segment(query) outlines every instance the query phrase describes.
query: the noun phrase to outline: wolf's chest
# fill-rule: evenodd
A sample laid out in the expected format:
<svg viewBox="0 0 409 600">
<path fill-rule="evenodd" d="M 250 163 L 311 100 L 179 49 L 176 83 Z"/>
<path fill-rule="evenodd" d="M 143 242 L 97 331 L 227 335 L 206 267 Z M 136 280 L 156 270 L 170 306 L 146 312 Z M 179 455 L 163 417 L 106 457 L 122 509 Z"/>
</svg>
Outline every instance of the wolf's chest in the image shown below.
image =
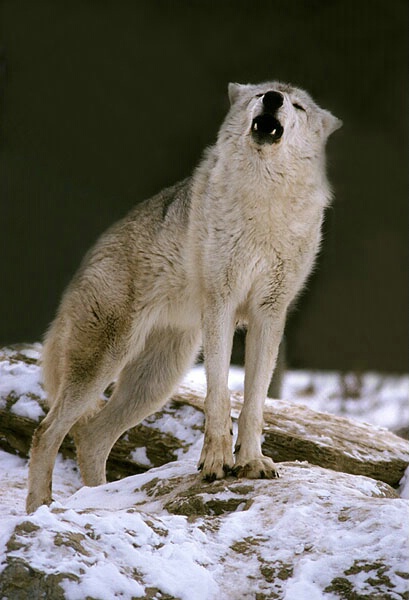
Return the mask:
<svg viewBox="0 0 409 600">
<path fill-rule="evenodd" d="M 303 221 L 299 216 L 296 220 L 289 215 L 286 219 L 268 220 L 263 221 L 259 219 L 250 220 L 233 241 L 231 249 L 236 256 L 236 260 L 243 261 L 243 265 L 258 265 L 262 268 L 269 268 L 277 262 L 277 257 L 294 268 L 298 265 L 301 267 L 303 263 L 308 262 L 317 252 L 321 237 L 321 214 L 313 219 Z"/>
<path fill-rule="evenodd" d="M 230 242 L 221 249 L 218 258 L 218 264 L 223 275 L 223 279 L 232 293 L 244 303 L 254 294 L 260 294 L 275 298 L 279 294 L 294 295 L 304 283 L 310 272 L 319 247 L 320 239 L 320 223 L 307 227 L 293 222 L 285 227 L 276 226 L 266 223 L 254 223 L 242 228 L 239 235 L 230 237 Z"/>
</svg>

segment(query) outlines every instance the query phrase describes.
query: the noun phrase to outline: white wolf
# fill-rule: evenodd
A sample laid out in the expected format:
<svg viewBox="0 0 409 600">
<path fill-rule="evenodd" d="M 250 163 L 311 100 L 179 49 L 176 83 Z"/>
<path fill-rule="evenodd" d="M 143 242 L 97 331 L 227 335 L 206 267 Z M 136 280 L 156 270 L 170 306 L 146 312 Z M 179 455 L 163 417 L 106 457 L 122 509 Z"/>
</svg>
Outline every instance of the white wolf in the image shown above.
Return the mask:
<svg viewBox="0 0 409 600">
<path fill-rule="evenodd" d="M 305 91 L 276 81 L 255 85 L 229 84 L 231 106 L 213 147 L 208 149 L 193 176 L 135 207 L 130 214 L 109 229 L 89 252 L 64 295 L 56 317 L 46 336 L 43 357 L 44 381 L 51 409 L 34 434 L 31 453 L 27 511 L 51 502 L 51 480 L 55 458 L 64 437 L 71 429 L 75 438 L 78 460 L 84 484 L 93 486 L 104 483 L 106 460 L 114 443 L 123 432 L 160 408 L 165 403 L 203 344 L 207 381 L 205 438 L 199 463 L 204 479 L 220 479 L 228 473 L 254 478 L 278 476 L 273 461 L 262 454 L 260 441 L 263 419 L 263 406 L 284 327 L 288 306 L 302 287 L 312 267 L 320 242 L 322 218 L 331 195 L 325 172 L 325 145 L 328 137 L 342 122 L 316 105 Z M 233 458 L 228 375 L 234 329 L 239 322 L 247 324 L 244 403 L 239 420 L 238 437 Z M 118 377 L 112 399 L 102 407 L 98 400 L 106 387 Z"/>
</svg>

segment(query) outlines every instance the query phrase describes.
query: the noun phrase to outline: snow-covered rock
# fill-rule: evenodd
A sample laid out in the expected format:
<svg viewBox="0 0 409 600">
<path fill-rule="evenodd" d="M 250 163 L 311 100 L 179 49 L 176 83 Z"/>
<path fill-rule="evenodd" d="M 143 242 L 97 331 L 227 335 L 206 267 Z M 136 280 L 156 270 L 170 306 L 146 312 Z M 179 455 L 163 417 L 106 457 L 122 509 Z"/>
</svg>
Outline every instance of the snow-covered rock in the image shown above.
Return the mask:
<svg viewBox="0 0 409 600">
<path fill-rule="evenodd" d="M 408 590 L 408 501 L 398 498 L 396 492 L 386 484 L 364 477 L 339 473 L 302 463 L 281 463 L 279 480 L 257 481 L 230 479 L 209 484 L 200 480 L 193 461 L 180 461 L 97 488 L 83 488 L 69 498 L 38 510 L 31 516 L 11 516 L 1 521 L 0 552 L 1 557 L 0 597 L 15 600 L 26 598 L 64 598 L 72 600 L 126 598 L 176 598 L 186 600 L 225 600 L 281 598 L 290 600 L 328 598 L 405 598 Z"/>
<path fill-rule="evenodd" d="M 123 445 L 123 459 L 146 469 L 165 455 L 178 460 L 97 488 L 82 487 L 75 461 L 58 456 L 54 473 L 54 503 L 27 516 L 24 510 L 27 474 L 26 446 L 10 425 L 0 440 L 0 555 L 0 598 L 7 600 L 102 600 L 143 598 L 161 600 L 290 600 L 407 599 L 409 595 L 409 514 L 408 470 L 402 479 L 400 493 L 385 482 L 368 477 L 335 470 L 288 459 L 279 461 L 279 480 L 251 480 L 230 478 L 212 483 L 202 482 L 196 468 L 202 438 L 203 414 L 200 408 L 200 385 L 196 383 L 196 396 L 182 388 L 179 399 L 143 425 L 144 444 L 136 446 L 131 434 Z M 321 461 L 337 446 L 353 456 L 340 465 L 362 464 L 378 451 L 387 461 L 397 455 L 405 466 L 408 461 L 407 442 L 376 427 L 333 418 L 324 423 L 333 427 L 319 433 L 319 424 L 326 417 L 300 406 L 292 411 L 287 403 L 274 402 L 275 418 L 267 422 L 264 445 L 278 443 L 284 430 L 296 449 L 314 447 Z M 0 351 L 0 414 L 11 423 L 37 424 L 45 408 L 38 361 L 40 345 Z M 145 440 L 154 440 L 168 449 L 157 456 Z M 233 398 L 233 416 L 240 406 L 239 396 Z M 342 426 L 354 433 L 349 438 Z M 19 452 L 19 457 L 4 450 Z M 381 450 L 384 442 L 389 452 Z"/>
</svg>

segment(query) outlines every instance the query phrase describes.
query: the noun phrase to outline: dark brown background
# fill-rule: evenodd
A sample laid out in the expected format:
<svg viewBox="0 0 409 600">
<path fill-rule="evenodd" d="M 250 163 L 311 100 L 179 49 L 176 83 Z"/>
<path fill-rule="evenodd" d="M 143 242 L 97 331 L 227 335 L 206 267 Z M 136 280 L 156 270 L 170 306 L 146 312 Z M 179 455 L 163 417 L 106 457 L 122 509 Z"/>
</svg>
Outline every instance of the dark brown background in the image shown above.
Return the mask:
<svg viewBox="0 0 409 600">
<path fill-rule="evenodd" d="M 287 327 L 289 365 L 313 368 L 406 371 L 408 363 L 408 300 L 407 269 L 408 183 L 408 4 L 406 0 L 211 1 L 207 0 L 61 1 L 3 0 L 1 7 L 1 36 L 3 85 L 0 148 L 1 215 L 0 220 L 0 344 L 39 340 L 55 311 L 60 296 L 86 249 L 109 224 L 124 214 L 135 203 L 190 173 L 206 145 L 212 143 L 227 108 L 226 89 L 228 81 L 251 82 L 278 78 L 307 88 L 319 103 L 344 120 L 344 126 L 329 143 L 329 174 L 337 196 L 326 217 L 324 246 L 315 272 Z"/>
</svg>

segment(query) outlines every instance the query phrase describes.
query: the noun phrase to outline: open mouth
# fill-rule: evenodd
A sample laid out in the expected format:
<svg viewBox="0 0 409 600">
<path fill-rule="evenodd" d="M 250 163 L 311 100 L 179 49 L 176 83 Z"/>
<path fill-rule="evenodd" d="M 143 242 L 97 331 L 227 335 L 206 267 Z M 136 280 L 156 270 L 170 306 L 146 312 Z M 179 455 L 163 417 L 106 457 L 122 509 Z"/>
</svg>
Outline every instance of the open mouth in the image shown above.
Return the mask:
<svg viewBox="0 0 409 600">
<path fill-rule="evenodd" d="M 279 141 L 283 134 L 284 130 L 281 124 L 275 116 L 269 112 L 264 112 L 253 119 L 251 129 L 253 136 L 258 143 L 275 143 Z"/>
</svg>

